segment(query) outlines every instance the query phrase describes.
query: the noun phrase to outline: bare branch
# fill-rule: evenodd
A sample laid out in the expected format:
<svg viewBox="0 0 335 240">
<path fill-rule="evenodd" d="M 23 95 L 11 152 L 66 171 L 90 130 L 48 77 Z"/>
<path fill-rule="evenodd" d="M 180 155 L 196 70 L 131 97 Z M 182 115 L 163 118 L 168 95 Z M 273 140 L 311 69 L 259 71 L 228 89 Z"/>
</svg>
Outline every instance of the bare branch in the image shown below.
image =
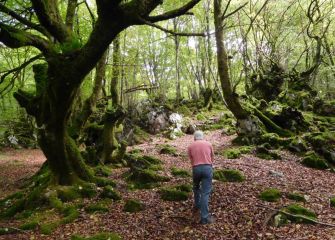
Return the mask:
<svg viewBox="0 0 335 240">
<path fill-rule="evenodd" d="M 192 0 L 189 2 L 181 7 L 167 12 L 160 15 L 144 17 L 144 18 L 150 22 L 156 22 L 166 20 L 180 16 L 185 14 L 191 9 L 198 3 L 202 0 Z"/>
<path fill-rule="evenodd" d="M 142 23 L 156 28 L 160 30 L 170 34 L 174 36 L 199 36 L 204 37 L 206 36 L 205 33 L 180 33 L 172 31 L 173 30 L 166 29 L 158 25 L 148 21 L 142 18 L 139 18 Z"/>
<path fill-rule="evenodd" d="M 238 7 L 238 8 L 226 15 L 225 16 L 226 12 L 225 11 L 221 17 L 221 21 L 223 21 L 225 19 L 226 19 L 234 14 L 240 10 L 248 4 L 248 2 L 247 2 L 242 5 Z"/>
</svg>

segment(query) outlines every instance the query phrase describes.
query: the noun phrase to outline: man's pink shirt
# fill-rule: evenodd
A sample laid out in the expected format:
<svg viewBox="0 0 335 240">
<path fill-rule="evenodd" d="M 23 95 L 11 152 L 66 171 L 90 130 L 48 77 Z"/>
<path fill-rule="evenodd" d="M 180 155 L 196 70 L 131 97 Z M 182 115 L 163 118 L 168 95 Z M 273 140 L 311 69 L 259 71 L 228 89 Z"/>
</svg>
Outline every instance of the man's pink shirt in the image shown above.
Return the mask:
<svg viewBox="0 0 335 240">
<path fill-rule="evenodd" d="M 211 143 L 208 142 L 204 140 L 196 140 L 195 142 L 191 144 L 188 148 L 188 155 L 191 161 L 192 167 L 203 164 L 213 164 L 214 154 L 213 148 L 211 144 Z"/>
</svg>

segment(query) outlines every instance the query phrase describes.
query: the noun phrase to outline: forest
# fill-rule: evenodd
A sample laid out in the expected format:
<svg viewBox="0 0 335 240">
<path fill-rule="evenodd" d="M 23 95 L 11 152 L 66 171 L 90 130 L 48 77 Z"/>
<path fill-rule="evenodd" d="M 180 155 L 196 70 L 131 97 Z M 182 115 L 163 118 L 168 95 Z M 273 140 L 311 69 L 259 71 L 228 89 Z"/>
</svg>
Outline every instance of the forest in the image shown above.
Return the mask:
<svg viewBox="0 0 335 240">
<path fill-rule="evenodd" d="M 49 239 L 89 240 L 146 239 L 177 240 L 210 239 L 309 239 L 332 240 L 335 236 L 335 0 L 56 0 L 0 0 L 0 239 L 21 239 L 26 240 Z M 212 188 L 209 200 L 209 209 L 215 221 L 204 224 L 195 213 L 195 166 L 191 166 L 189 146 L 198 141 L 195 132 L 204 132 L 204 140 L 212 145 L 214 150 Z"/>
</svg>

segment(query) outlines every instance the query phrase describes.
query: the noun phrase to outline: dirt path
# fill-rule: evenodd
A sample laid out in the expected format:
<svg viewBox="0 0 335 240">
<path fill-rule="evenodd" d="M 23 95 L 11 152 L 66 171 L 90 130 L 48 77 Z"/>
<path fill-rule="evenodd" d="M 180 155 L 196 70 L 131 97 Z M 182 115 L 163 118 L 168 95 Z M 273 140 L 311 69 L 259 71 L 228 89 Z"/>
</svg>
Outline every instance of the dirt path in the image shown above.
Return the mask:
<svg viewBox="0 0 335 240">
<path fill-rule="evenodd" d="M 122 211 L 124 202 L 120 201 L 112 204 L 108 213 L 90 215 L 82 211 L 80 217 L 73 223 L 59 227 L 51 236 L 42 236 L 38 230 L 17 235 L 0 236 L 0 239 L 70 239 L 71 234 L 76 233 L 87 235 L 99 232 L 113 231 L 119 233 L 125 240 L 138 239 L 212 239 L 301 239 L 335 239 L 335 228 L 318 225 L 291 224 L 276 228 L 268 226 L 264 221 L 272 211 L 257 205 L 264 205 L 274 208 L 278 208 L 295 202 L 283 196 L 279 202 L 269 203 L 259 200 L 258 196 L 261 191 L 269 187 L 275 187 L 286 193 L 294 191 L 298 191 L 308 196 L 308 201 L 302 205 L 315 211 L 318 215 L 318 220 L 335 224 L 335 209 L 329 206 L 329 197 L 334 196 L 335 174 L 325 171 L 320 171 L 303 167 L 296 156 L 283 151 L 282 156 L 283 160 L 272 161 L 259 159 L 251 155 L 244 155 L 238 159 L 225 159 L 217 154 L 215 164 L 217 168 L 231 168 L 241 170 L 246 176 L 246 181 L 241 183 L 230 183 L 214 182 L 214 189 L 211 200 L 210 208 L 217 218 L 217 223 L 210 225 L 202 226 L 193 221 L 191 217 L 192 197 L 183 202 L 167 202 L 160 199 L 157 189 L 128 191 L 125 186 L 119 178 L 126 169 L 118 169 L 114 171 L 113 177 L 119 183 L 118 187 L 123 195 L 123 199 L 137 198 L 144 202 L 146 206 L 145 211 L 131 214 Z M 191 170 L 185 153 L 187 146 L 193 141 L 192 136 L 185 136 L 178 139 L 171 141 L 156 137 L 149 142 L 135 147 L 144 150 L 146 154 L 160 157 L 164 162 L 164 174 L 171 176 L 170 171 L 171 166 Z M 41 156 L 33 152 L 20 150 L 0 156 L 1 174 L 11 170 L 5 167 L 10 160 L 3 160 L 3 156 L 7 157 L 13 153 L 17 154 L 14 159 L 23 156 L 30 161 L 16 166 L 17 171 L 7 184 L 12 189 L 16 187 L 11 185 L 21 176 L 31 174 L 43 162 L 41 157 L 34 157 L 28 158 L 29 154 Z M 232 137 L 222 136 L 218 130 L 207 135 L 206 138 L 213 143 L 214 147 L 217 152 L 230 146 Z M 178 150 L 179 156 L 159 155 L 157 144 L 167 143 L 175 146 Z M 168 184 L 191 182 L 191 179 L 173 178 Z M 283 173 L 284 177 L 277 177 L 270 174 L 270 170 Z M 3 192 L 5 188 L 0 187 Z"/>
</svg>

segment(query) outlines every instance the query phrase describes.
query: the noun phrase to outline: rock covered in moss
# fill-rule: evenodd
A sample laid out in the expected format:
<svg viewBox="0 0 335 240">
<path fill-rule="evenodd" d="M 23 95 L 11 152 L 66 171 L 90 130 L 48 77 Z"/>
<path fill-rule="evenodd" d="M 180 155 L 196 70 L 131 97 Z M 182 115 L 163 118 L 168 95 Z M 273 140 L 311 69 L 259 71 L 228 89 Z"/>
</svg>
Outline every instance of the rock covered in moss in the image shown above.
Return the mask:
<svg viewBox="0 0 335 240">
<path fill-rule="evenodd" d="M 315 152 L 311 151 L 312 152 L 307 152 L 301 163 L 306 166 L 312 168 L 321 169 L 327 169 L 329 167 L 326 161 L 317 155 Z"/>
<path fill-rule="evenodd" d="M 297 204 L 292 204 L 283 209 L 281 210 L 290 213 L 297 216 L 291 216 L 287 215 L 287 217 L 291 222 L 300 223 L 311 223 L 311 221 L 307 219 L 315 220 L 317 217 L 317 215 L 312 211 Z M 302 215 L 305 218 L 301 218 Z"/>
<path fill-rule="evenodd" d="M 188 185 L 182 184 L 184 185 L 180 185 L 169 187 L 163 188 L 160 190 L 160 194 L 162 199 L 168 201 L 184 201 L 188 199 L 189 193 L 190 191 L 191 193 L 192 187 L 189 185 Z"/>
<path fill-rule="evenodd" d="M 305 196 L 299 193 L 293 192 L 292 193 L 288 193 L 287 196 L 287 198 L 292 200 L 302 202 L 306 202 L 306 200 Z"/>
<path fill-rule="evenodd" d="M 100 195 L 101 198 L 107 198 L 115 200 L 121 200 L 121 197 L 119 193 L 111 186 L 108 186 L 108 185 L 104 187 L 103 190 Z"/>
<path fill-rule="evenodd" d="M 265 201 L 271 202 L 275 202 L 279 200 L 281 198 L 282 194 L 278 189 L 272 188 L 268 188 L 270 189 L 267 189 L 260 193 L 259 198 Z"/>
<path fill-rule="evenodd" d="M 298 153 L 302 153 L 307 151 L 308 147 L 304 140 L 300 137 L 296 137 L 294 138 L 293 138 L 289 144 L 288 143 L 287 149 L 291 151 L 292 152 Z"/>
<path fill-rule="evenodd" d="M 244 177 L 243 173 L 238 170 L 232 169 L 222 169 L 218 170 L 214 170 L 213 178 L 219 181 L 226 182 L 243 182 L 245 179 L 245 175 Z"/>
<path fill-rule="evenodd" d="M 127 200 L 124 206 L 123 210 L 126 212 L 135 213 L 133 212 L 138 212 L 144 210 L 144 204 L 138 200 L 134 199 L 131 199 Z"/>
<path fill-rule="evenodd" d="M 84 237 L 79 235 L 73 235 L 71 236 L 71 240 L 121 240 L 121 238 L 118 234 L 114 233 L 100 233 L 93 236 L 88 237 Z"/>
<path fill-rule="evenodd" d="M 261 145 L 261 146 L 256 147 L 256 156 L 263 159 L 270 160 L 276 160 L 281 159 L 281 157 L 277 152 L 269 150 L 265 145 Z"/>
<path fill-rule="evenodd" d="M 240 147 L 230 148 L 223 151 L 223 155 L 227 158 L 230 159 L 234 159 L 239 158 L 242 154 L 246 154 L 251 152 L 252 148 L 253 147 L 247 146 L 242 146 Z"/>
</svg>

